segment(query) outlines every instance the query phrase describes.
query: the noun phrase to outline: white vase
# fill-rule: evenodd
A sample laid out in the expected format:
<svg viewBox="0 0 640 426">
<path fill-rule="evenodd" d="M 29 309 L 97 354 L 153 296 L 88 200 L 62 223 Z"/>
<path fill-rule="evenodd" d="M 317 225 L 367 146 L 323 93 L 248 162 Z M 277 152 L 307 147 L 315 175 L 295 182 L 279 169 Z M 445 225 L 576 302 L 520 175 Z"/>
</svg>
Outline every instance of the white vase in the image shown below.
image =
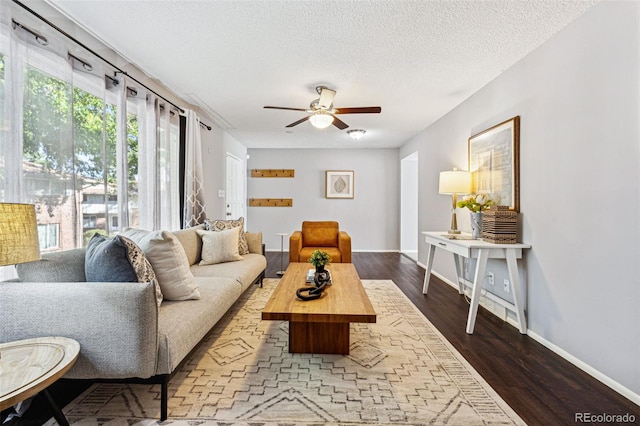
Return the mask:
<svg viewBox="0 0 640 426">
<path fill-rule="evenodd" d="M 471 212 L 471 218 L 472 238 L 477 239 L 481 238 L 482 236 L 482 212 Z"/>
</svg>

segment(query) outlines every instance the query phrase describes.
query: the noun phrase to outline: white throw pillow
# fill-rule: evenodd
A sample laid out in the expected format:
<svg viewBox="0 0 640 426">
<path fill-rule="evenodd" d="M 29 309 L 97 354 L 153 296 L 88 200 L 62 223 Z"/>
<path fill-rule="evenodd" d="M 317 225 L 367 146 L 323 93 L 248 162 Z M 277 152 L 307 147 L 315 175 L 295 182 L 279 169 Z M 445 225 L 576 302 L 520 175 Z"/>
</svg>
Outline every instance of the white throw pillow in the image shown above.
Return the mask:
<svg viewBox="0 0 640 426">
<path fill-rule="evenodd" d="M 231 229 L 220 231 L 209 231 L 199 230 L 195 231 L 202 237 L 202 251 L 200 265 L 207 265 L 234 261 L 243 260 L 239 253 L 238 240 L 241 227 L 237 227 Z"/>
<path fill-rule="evenodd" d="M 152 266 L 165 300 L 177 300 L 200 299 L 200 293 L 192 273 L 189 268 L 189 263 L 185 252 L 178 239 L 169 231 L 149 231 L 127 227 L 121 235 L 133 240 L 142 250 Z"/>
</svg>

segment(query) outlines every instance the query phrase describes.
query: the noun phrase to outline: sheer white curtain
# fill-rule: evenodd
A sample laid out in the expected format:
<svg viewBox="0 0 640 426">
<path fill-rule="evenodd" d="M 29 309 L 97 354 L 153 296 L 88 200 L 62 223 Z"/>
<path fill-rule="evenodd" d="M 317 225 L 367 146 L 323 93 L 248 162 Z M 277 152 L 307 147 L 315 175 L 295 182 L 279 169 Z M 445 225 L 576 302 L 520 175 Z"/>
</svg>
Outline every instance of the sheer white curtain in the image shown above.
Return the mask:
<svg viewBox="0 0 640 426">
<path fill-rule="evenodd" d="M 173 108 L 142 88 L 130 84 L 129 78 L 118 73 L 100 60 L 36 18 L 28 14 L 13 2 L 0 1 L 0 202 L 17 202 L 35 204 L 41 252 L 63 250 L 83 246 L 93 233 L 112 234 L 130 225 L 150 229 L 176 229 L 180 226 L 179 173 L 179 116 Z"/>
<path fill-rule="evenodd" d="M 9 2 L 0 2 L 0 58 L 2 62 L 0 84 L 0 202 L 14 202 L 35 204 L 40 240 L 45 250 L 53 246 L 75 247 L 81 240 L 76 224 L 77 214 L 76 182 L 73 178 L 74 170 L 72 112 L 72 69 L 63 40 L 53 34 L 47 34 L 48 45 L 40 44 L 33 35 L 22 27 L 12 25 L 13 10 Z M 15 267 L 1 267 L 0 280 L 15 278 Z M 50 91 L 50 87 L 56 87 L 55 96 Z"/>
<path fill-rule="evenodd" d="M 145 229 L 159 229 L 160 222 L 156 213 L 159 207 L 158 180 L 158 155 L 157 132 L 159 106 L 157 97 L 153 94 L 141 93 L 141 89 L 137 89 L 137 98 L 140 97 L 140 102 L 144 107 L 138 116 L 139 136 L 139 152 L 144 153 L 144 157 L 140 156 L 138 166 L 138 216 L 139 214 L 138 227 Z"/>
<path fill-rule="evenodd" d="M 201 128 L 199 119 L 194 111 L 187 109 L 186 120 L 186 142 L 185 165 L 185 175 L 184 182 L 185 186 L 184 197 L 184 209 L 183 222 L 184 228 L 195 226 L 204 222 L 206 218 L 206 212 L 204 202 L 203 173 L 201 147 Z"/>
<path fill-rule="evenodd" d="M 178 135 L 179 131 L 176 119 L 172 119 L 170 107 L 162 105 L 159 98 L 151 93 L 147 93 L 144 112 L 139 115 L 139 170 L 138 191 L 139 213 L 139 227 L 146 229 L 161 229 L 170 230 L 179 228 L 179 205 L 177 189 L 178 175 L 178 150 L 179 146 Z"/>
<path fill-rule="evenodd" d="M 128 143 L 129 125 L 127 104 L 127 95 L 126 80 L 125 76 L 120 75 L 105 79 L 106 89 L 114 95 L 116 104 L 116 147 L 117 169 L 116 173 L 118 198 L 117 213 L 119 218 L 118 229 L 119 231 L 132 225 L 132 205 L 130 201 L 130 194 L 132 183 L 130 180 L 128 153 L 130 148 Z"/>
</svg>

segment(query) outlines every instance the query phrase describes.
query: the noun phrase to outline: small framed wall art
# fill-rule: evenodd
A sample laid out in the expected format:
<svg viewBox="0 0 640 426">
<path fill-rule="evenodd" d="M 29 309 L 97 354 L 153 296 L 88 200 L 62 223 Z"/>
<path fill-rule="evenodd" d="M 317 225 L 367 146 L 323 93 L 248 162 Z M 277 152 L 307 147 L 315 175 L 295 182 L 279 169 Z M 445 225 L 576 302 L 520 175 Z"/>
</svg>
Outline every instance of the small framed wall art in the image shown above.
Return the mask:
<svg viewBox="0 0 640 426">
<path fill-rule="evenodd" d="M 512 210 L 519 212 L 519 137 L 520 117 L 516 116 L 470 137 L 468 141 L 468 152 L 469 170 L 472 174 L 472 193 L 489 195 L 496 205 L 508 206 Z"/>
<path fill-rule="evenodd" d="M 354 199 L 354 170 L 327 170 L 325 173 L 325 198 L 333 198 Z"/>
</svg>

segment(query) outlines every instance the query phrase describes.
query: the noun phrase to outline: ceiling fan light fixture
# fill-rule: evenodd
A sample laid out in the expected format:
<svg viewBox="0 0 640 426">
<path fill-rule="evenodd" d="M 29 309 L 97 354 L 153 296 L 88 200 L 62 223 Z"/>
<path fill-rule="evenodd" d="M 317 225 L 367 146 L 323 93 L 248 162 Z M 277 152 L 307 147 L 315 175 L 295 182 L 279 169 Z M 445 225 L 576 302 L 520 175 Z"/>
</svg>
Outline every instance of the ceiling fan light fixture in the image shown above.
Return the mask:
<svg viewBox="0 0 640 426">
<path fill-rule="evenodd" d="M 357 141 L 358 140 L 366 133 L 366 131 L 362 129 L 353 129 L 348 131 L 347 130 L 348 135 L 353 139 Z"/>
<path fill-rule="evenodd" d="M 319 129 L 323 129 L 326 128 L 332 124 L 334 120 L 333 116 L 320 111 L 310 116 L 309 120 L 313 126 Z"/>
</svg>

